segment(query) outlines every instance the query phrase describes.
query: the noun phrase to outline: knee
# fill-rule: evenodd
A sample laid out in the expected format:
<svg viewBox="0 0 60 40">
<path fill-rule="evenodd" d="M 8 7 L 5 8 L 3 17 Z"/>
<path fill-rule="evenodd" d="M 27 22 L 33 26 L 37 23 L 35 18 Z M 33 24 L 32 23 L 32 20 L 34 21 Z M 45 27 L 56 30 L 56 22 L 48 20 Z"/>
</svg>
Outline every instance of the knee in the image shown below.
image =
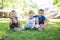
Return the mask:
<svg viewBox="0 0 60 40">
<path fill-rule="evenodd" d="M 12 22 L 9 22 L 9 24 L 12 24 Z"/>
<path fill-rule="evenodd" d="M 20 21 L 18 21 L 18 24 L 20 24 Z"/>
</svg>

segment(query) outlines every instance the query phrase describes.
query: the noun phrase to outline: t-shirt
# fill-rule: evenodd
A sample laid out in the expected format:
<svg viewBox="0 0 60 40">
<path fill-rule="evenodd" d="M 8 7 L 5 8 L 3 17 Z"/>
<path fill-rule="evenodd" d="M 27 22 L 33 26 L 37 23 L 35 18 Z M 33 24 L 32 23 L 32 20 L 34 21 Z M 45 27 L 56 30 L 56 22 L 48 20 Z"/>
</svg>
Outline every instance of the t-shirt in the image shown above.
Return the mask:
<svg viewBox="0 0 60 40">
<path fill-rule="evenodd" d="M 38 17 L 40 22 L 43 22 L 46 18 L 47 17 L 43 16 L 36 15 L 32 17 L 37 18 Z"/>
<path fill-rule="evenodd" d="M 31 28 L 35 22 L 35 18 L 29 19 L 28 17 L 26 20 L 27 26 L 28 24 Z"/>
<path fill-rule="evenodd" d="M 14 23 L 10 26 L 12 26 L 12 28 L 18 27 L 18 23 Z"/>
</svg>

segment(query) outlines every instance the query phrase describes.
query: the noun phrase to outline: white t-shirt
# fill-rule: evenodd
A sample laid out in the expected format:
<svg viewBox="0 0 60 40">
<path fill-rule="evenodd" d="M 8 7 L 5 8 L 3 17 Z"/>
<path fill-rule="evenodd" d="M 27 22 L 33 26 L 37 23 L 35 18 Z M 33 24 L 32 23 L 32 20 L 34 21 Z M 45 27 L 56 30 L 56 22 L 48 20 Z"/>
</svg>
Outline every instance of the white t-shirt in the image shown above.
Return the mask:
<svg viewBox="0 0 60 40">
<path fill-rule="evenodd" d="M 27 26 L 28 24 L 31 28 L 35 23 L 35 18 L 29 19 L 28 17 L 26 20 Z"/>
</svg>

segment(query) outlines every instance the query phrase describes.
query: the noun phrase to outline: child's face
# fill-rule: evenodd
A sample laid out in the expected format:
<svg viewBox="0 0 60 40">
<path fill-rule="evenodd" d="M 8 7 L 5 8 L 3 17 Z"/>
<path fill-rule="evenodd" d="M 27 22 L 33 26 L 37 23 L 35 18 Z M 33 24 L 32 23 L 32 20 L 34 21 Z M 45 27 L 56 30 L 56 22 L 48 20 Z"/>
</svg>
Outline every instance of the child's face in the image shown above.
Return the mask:
<svg viewBox="0 0 60 40">
<path fill-rule="evenodd" d="M 12 17 L 16 17 L 16 13 L 14 11 L 12 14 Z"/>
<path fill-rule="evenodd" d="M 33 14 L 29 14 L 29 18 L 32 18 L 33 16 Z"/>
<path fill-rule="evenodd" d="M 28 17 L 32 18 L 34 14 L 34 12 L 30 12 L 32 13 L 28 15 L 30 16 Z"/>
<path fill-rule="evenodd" d="M 40 11 L 38 12 L 40 16 L 43 16 L 44 15 L 44 11 Z"/>
</svg>

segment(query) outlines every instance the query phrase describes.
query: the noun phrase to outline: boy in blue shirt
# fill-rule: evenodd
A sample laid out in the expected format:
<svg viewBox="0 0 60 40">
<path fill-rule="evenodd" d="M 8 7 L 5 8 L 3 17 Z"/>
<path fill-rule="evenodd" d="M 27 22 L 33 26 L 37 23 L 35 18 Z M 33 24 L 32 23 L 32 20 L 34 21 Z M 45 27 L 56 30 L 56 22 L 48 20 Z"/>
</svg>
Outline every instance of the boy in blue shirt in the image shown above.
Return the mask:
<svg viewBox="0 0 60 40">
<path fill-rule="evenodd" d="M 40 14 L 38 15 L 36 15 L 32 17 L 37 18 L 37 16 L 39 20 L 39 24 L 45 29 L 46 29 L 46 24 L 48 21 L 44 15 L 44 10 L 43 9 L 39 9 L 38 13 Z"/>
</svg>

